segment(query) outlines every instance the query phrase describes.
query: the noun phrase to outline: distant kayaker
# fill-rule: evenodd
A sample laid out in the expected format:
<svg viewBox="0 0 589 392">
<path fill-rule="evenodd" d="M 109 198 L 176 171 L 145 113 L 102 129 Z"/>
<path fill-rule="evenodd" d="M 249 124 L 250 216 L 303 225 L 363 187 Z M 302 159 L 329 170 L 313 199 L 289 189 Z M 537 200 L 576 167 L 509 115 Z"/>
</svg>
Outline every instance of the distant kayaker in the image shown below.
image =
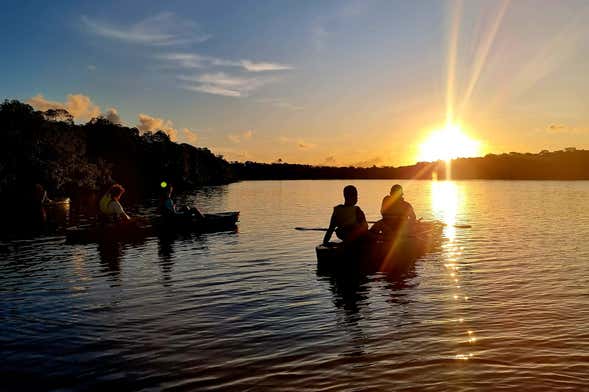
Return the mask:
<svg viewBox="0 0 589 392">
<path fill-rule="evenodd" d="M 402 185 L 396 184 L 391 187 L 390 194 L 384 197 L 381 206 L 381 212 L 383 219 L 375 223 L 371 229 L 371 232 L 376 232 L 377 233 L 390 230 L 395 230 L 412 224 L 417 219 L 413 208 L 411 204 L 404 200 L 404 195 Z"/>
<path fill-rule="evenodd" d="M 100 199 L 99 203 L 99 207 L 101 214 L 105 217 L 107 221 L 113 222 L 126 221 L 130 220 L 130 218 L 125 212 L 120 202 L 121 197 L 126 190 L 119 184 L 114 184 L 104 196 Z"/>
<path fill-rule="evenodd" d="M 31 216 L 33 220 L 39 223 L 45 223 L 47 219 L 47 215 L 44 206 L 49 202 L 51 202 L 47 195 L 47 192 L 41 184 L 35 184 L 34 189 L 32 200 L 33 207 Z"/>
<path fill-rule="evenodd" d="M 194 207 L 190 208 L 183 207 L 181 208 L 177 208 L 172 198 L 173 187 L 171 185 L 167 185 L 163 190 L 162 197 L 160 203 L 160 208 L 163 218 L 178 217 L 190 217 L 203 218 L 203 216 L 198 209 Z"/>
<path fill-rule="evenodd" d="M 368 227 L 364 212 L 356 204 L 358 200 L 358 193 L 356 187 L 349 185 L 343 189 L 344 203 L 334 207 L 329 226 L 323 240 L 324 245 L 328 243 L 334 231 L 339 239 L 347 241 L 358 239 L 367 231 Z"/>
</svg>

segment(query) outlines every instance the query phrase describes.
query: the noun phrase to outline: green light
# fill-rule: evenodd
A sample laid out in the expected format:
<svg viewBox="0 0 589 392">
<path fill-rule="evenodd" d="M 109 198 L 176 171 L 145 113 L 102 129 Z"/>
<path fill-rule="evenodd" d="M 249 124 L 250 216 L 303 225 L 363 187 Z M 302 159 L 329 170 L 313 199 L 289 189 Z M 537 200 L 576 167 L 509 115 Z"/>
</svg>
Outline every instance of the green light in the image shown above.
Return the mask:
<svg viewBox="0 0 589 392">
<path fill-rule="evenodd" d="M 161 188 L 166 188 L 168 184 L 167 183 L 166 181 L 162 181 L 160 184 Z"/>
</svg>

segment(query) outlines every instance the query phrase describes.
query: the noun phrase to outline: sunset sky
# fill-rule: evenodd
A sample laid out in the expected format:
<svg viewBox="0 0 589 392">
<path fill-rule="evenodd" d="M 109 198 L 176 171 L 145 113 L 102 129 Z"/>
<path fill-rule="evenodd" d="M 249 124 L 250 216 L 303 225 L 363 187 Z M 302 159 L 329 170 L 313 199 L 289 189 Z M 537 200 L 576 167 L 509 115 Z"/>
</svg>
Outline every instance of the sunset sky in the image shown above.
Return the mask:
<svg viewBox="0 0 589 392">
<path fill-rule="evenodd" d="M 570 147 L 589 148 L 589 1 L 472 1 L 161 1 L 9 2 L 0 14 L 0 98 L 17 98 L 38 108 L 65 107 L 81 122 L 100 114 L 143 131 L 163 128 L 179 141 L 207 147 L 228 159 L 338 165 L 401 165 L 414 163 L 419 157 L 420 146 L 432 132 L 448 123 L 458 124 L 463 133 L 480 143 L 480 154 L 515 151 L 534 152 Z"/>
</svg>

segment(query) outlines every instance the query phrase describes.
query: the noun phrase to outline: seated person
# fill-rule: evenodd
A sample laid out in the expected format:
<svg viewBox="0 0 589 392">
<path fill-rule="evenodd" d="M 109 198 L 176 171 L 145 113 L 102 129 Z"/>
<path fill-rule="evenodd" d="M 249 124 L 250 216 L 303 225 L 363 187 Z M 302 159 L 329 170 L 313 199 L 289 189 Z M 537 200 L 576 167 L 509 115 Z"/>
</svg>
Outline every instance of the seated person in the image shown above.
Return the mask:
<svg viewBox="0 0 589 392">
<path fill-rule="evenodd" d="M 334 230 L 338 238 L 344 241 L 350 241 L 358 239 L 367 231 L 368 227 L 364 213 L 356 204 L 358 200 L 358 193 L 356 187 L 349 185 L 345 187 L 343 192 L 345 200 L 343 206 L 342 204 L 335 206 L 331 218 L 329 227 L 323 239 L 324 244 L 328 244 Z"/>
<path fill-rule="evenodd" d="M 173 191 L 173 187 L 169 184 L 163 191 L 160 206 L 161 213 L 164 218 L 179 217 L 195 217 L 201 219 L 205 217 L 195 207 L 189 208 L 184 207 L 178 209 L 175 204 L 171 196 Z"/>
<path fill-rule="evenodd" d="M 400 184 L 396 184 L 390 189 L 390 194 L 384 197 L 382 202 L 381 211 L 383 219 L 375 223 L 370 230 L 374 233 L 388 234 L 395 231 L 408 228 L 412 226 L 416 219 L 416 216 L 413 208 L 410 203 L 404 200 L 403 195 L 403 190 Z"/>
<path fill-rule="evenodd" d="M 100 212 L 106 220 L 108 222 L 112 222 L 129 221 L 130 217 L 126 214 L 120 202 L 120 198 L 126 190 L 120 185 L 115 183 L 109 190 L 101 199 L 99 202 L 99 206 Z"/>
</svg>

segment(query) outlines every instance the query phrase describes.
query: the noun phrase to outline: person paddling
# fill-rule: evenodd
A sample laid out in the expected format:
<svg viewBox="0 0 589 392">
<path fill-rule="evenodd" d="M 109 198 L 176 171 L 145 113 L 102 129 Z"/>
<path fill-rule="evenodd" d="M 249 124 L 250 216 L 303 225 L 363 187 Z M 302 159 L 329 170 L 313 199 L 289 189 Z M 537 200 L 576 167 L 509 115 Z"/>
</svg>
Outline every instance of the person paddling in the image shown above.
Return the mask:
<svg viewBox="0 0 589 392">
<path fill-rule="evenodd" d="M 167 218 L 182 217 L 195 217 L 201 219 L 204 217 L 196 207 L 188 208 L 184 207 L 180 208 L 177 208 L 172 198 L 173 187 L 167 183 L 163 189 L 162 198 L 160 204 L 160 208 L 162 215 L 165 219 Z"/>
<path fill-rule="evenodd" d="M 411 226 L 416 220 L 416 216 L 413 208 L 411 204 L 404 200 L 404 195 L 402 185 L 396 184 L 391 187 L 390 194 L 384 197 L 382 203 L 381 208 L 382 220 L 376 222 L 370 230 L 374 233 L 382 233 L 390 231 L 396 231 Z"/>
<path fill-rule="evenodd" d="M 119 184 L 114 184 L 104 196 L 100 199 L 99 204 L 99 208 L 101 213 L 106 219 L 109 222 L 129 221 L 130 217 L 126 214 L 120 202 L 121 197 L 126 190 Z"/>
<path fill-rule="evenodd" d="M 323 240 L 323 244 L 328 244 L 332 235 L 335 231 L 337 237 L 344 241 L 352 241 L 358 239 L 367 231 L 368 227 L 364 212 L 356 204 L 358 200 L 358 193 L 356 187 L 349 185 L 343 189 L 344 203 L 334 207 L 329 226 Z"/>
</svg>

